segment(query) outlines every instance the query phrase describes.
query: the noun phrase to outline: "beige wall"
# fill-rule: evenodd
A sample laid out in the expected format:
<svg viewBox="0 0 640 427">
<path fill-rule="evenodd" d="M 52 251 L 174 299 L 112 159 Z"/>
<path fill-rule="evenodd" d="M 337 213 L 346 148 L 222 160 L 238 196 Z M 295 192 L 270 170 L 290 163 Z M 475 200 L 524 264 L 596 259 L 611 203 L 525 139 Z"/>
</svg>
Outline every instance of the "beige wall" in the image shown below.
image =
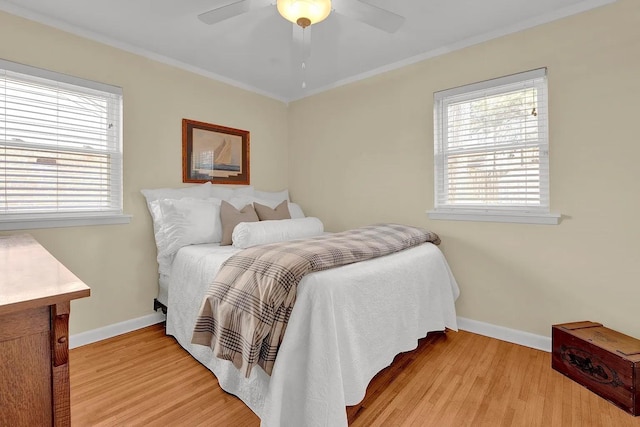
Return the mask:
<svg viewBox="0 0 640 427">
<path fill-rule="evenodd" d="M 91 287 L 92 297 L 72 302 L 71 329 L 72 334 L 143 316 L 152 313 L 152 301 L 157 293 L 157 268 L 151 222 L 140 189 L 181 186 L 181 119 L 186 118 L 249 130 L 251 134 L 251 180 L 258 188 L 276 190 L 286 188 L 288 179 L 287 106 L 283 103 L 60 31 L 0 12 L 0 58 L 73 75 L 122 87 L 124 94 L 124 211 L 134 217 L 129 225 L 81 227 L 29 231 L 55 256 Z"/>
<path fill-rule="evenodd" d="M 460 316 L 548 336 L 551 323 L 585 319 L 596 320 L 640 338 L 640 248 L 640 228 L 635 218 L 640 208 L 640 170 L 635 163 L 640 154 L 637 129 L 640 93 L 640 4 L 635 0 L 621 0 L 613 5 L 478 45 L 295 102 L 288 108 L 282 103 L 0 12 L 0 57 L 124 87 L 125 212 L 134 216 L 130 225 L 35 230 L 31 233 L 92 288 L 92 297 L 72 303 L 71 332 L 76 333 L 149 314 L 157 291 L 155 253 L 150 220 L 139 189 L 181 185 L 181 118 L 188 118 L 251 130 L 252 183 L 261 188 L 277 190 L 289 186 L 292 195 L 309 214 L 319 216 L 332 231 L 374 222 L 395 221 L 428 227 L 442 235 L 442 246 L 463 291 L 457 305 Z M 431 221 L 424 212 L 433 207 L 433 144 L 432 95 L 434 91 L 544 66 L 549 71 L 552 210 L 566 215 L 560 226 Z"/>
<path fill-rule="evenodd" d="M 331 231 L 379 221 L 398 221 L 427 227 L 441 234 L 442 246 L 462 291 L 457 304 L 459 316 L 548 336 L 553 323 L 590 319 L 640 338 L 640 228 L 637 217 L 640 210 L 640 129 L 640 1 L 622 0 L 605 7 L 465 49 L 292 103 L 289 111 L 290 190 L 309 214 L 320 217 Z M 424 212 L 433 208 L 433 92 L 444 89 L 540 67 L 548 67 L 550 105 L 551 210 L 564 215 L 561 225 L 555 226 L 429 220 Z"/>
</svg>

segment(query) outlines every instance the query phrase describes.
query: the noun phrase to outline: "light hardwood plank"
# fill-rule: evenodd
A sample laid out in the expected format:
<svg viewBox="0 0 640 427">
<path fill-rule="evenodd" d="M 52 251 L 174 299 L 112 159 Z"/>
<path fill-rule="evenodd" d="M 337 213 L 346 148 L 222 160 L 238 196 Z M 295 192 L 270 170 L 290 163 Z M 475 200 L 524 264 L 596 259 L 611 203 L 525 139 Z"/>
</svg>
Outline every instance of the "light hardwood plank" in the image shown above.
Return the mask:
<svg viewBox="0 0 640 427">
<path fill-rule="evenodd" d="M 365 399 L 358 405 L 346 409 L 351 426 L 551 426 L 572 427 L 597 426 L 640 427 L 640 417 L 633 417 L 603 399 L 551 369 L 551 354 L 461 331 L 432 335 L 420 341 L 417 350 L 399 355 L 391 366 L 379 373 L 370 384 Z M 173 338 L 165 335 L 163 325 L 157 325 L 97 343 L 74 349 L 70 352 L 72 424 L 80 426 L 123 426 L 169 425 L 176 426 L 259 426 L 259 420 L 239 399 L 222 391 L 213 375 L 180 347 Z"/>
</svg>

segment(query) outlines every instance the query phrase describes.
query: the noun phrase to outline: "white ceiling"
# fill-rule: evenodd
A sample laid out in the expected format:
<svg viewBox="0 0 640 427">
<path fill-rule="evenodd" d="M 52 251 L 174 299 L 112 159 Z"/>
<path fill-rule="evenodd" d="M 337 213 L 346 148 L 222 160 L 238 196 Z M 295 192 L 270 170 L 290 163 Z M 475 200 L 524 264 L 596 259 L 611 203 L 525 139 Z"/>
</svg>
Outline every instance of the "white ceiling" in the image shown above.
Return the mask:
<svg viewBox="0 0 640 427">
<path fill-rule="evenodd" d="M 325 21 L 311 26 L 311 54 L 304 73 L 301 68 L 301 55 L 293 48 L 293 25 L 278 14 L 275 6 L 260 8 L 213 25 L 206 25 L 198 19 L 197 15 L 235 0 L 22 0 L 8 1 L 0 0 L 0 9 L 167 63 L 206 75 L 228 83 L 285 101 L 295 100 L 333 87 L 456 49 L 606 4 L 616 0 L 371 0 L 362 1 L 406 17 L 405 22 L 396 33 L 391 34 L 334 12 Z M 301 88 L 304 78 L 306 89 Z"/>
</svg>

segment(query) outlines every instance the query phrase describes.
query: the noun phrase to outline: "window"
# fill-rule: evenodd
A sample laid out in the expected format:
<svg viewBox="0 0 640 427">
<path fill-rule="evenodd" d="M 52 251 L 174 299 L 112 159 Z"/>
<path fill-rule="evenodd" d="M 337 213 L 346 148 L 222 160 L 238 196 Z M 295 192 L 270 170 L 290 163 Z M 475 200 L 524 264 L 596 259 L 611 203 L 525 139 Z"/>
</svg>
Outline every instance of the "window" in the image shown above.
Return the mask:
<svg viewBox="0 0 640 427">
<path fill-rule="evenodd" d="M 111 86 L 6 61 L 0 59 L 0 229 L 14 229 L 129 222 L 129 217 L 122 215 L 122 196 L 121 89 Z"/>
<path fill-rule="evenodd" d="M 527 72 L 434 93 L 435 209 L 428 214 L 432 219 L 446 219 L 557 224 L 559 215 L 549 214 L 548 122 L 546 69 L 539 69 Z"/>
</svg>

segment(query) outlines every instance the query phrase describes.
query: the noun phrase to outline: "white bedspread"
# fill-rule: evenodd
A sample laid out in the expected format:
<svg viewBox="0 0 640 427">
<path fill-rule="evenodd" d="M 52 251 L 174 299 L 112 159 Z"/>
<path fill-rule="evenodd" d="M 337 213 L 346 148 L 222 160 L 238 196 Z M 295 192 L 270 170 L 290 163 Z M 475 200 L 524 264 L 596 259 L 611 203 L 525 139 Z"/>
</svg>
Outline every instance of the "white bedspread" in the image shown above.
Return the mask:
<svg viewBox="0 0 640 427">
<path fill-rule="evenodd" d="M 368 384 L 375 374 L 388 365 L 398 353 L 416 348 L 418 339 L 430 331 L 449 329 L 457 330 L 454 301 L 459 295 L 458 287 L 440 250 L 432 244 L 426 244 L 395 254 L 308 275 L 299 283 L 297 299 L 271 377 L 267 376 L 262 369 L 254 369 L 247 380 L 230 362 L 214 358 L 209 347 L 190 344 L 192 331 L 205 292 L 221 263 L 239 249 L 210 244 L 183 247 L 178 253 L 173 264 L 170 281 L 167 323 L 167 333 L 174 336 L 183 347 L 215 374 L 222 388 L 243 400 L 261 419 L 261 425 L 266 427 L 307 426 L 347 426 L 345 406 L 358 404 L 363 398 Z"/>
</svg>

